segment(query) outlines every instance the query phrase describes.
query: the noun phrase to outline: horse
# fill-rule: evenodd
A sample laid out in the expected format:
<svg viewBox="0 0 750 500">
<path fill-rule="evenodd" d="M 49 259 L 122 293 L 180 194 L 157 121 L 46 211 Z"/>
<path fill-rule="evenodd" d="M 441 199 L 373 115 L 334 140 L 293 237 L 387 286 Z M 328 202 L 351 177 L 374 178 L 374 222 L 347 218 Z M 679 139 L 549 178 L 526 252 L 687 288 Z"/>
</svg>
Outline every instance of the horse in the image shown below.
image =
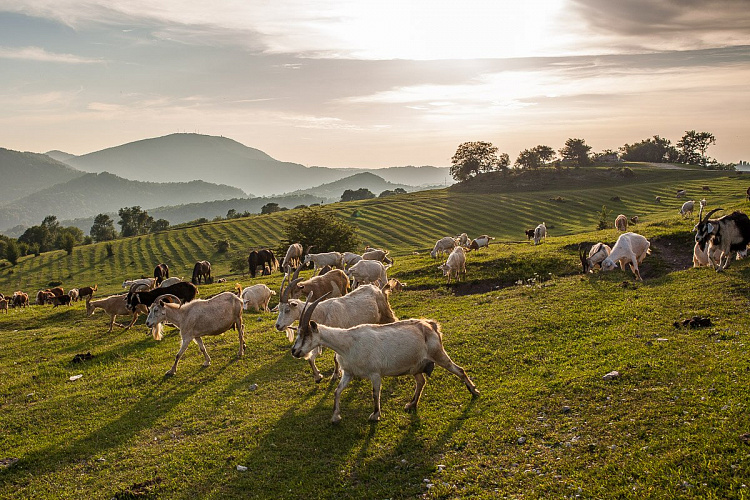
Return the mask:
<svg viewBox="0 0 750 500">
<path fill-rule="evenodd" d="M 272 251 L 268 249 L 262 249 L 258 251 L 253 250 L 248 257 L 248 261 L 249 271 L 252 277 L 255 279 L 258 265 L 263 267 L 262 275 L 266 275 L 266 264 L 268 267 L 268 274 L 277 269 L 279 264 Z"/>
<path fill-rule="evenodd" d="M 195 285 L 199 285 L 202 277 L 205 285 L 212 282 L 211 273 L 211 266 L 210 262 L 206 261 L 200 261 L 195 264 L 191 281 Z"/>
<path fill-rule="evenodd" d="M 154 277 L 156 281 L 156 286 L 159 286 L 165 278 L 169 278 L 169 269 L 166 263 L 161 263 L 155 267 L 154 272 Z"/>
</svg>

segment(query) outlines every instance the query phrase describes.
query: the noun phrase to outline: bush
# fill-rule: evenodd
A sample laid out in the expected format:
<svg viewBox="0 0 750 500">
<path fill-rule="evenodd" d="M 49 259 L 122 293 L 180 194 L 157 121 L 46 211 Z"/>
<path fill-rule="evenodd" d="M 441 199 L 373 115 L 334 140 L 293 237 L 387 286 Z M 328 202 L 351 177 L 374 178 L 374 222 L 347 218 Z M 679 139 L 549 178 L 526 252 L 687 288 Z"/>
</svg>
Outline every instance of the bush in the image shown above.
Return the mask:
<svg viewBox="0 0 750 500">
<path fill-rule="evenodd" d="M 110 258 L 114 256 L 114 253 L 113 246 L 111 243 L 107 243 L 105 246 L 107 257 Z"/>
<path fill-rule="evenodd" d="M 610 221 L 612 211 L 605 208 L 607 207 L 603 205 L 601 211 L 598 216 L 598 223 L 597 228 L 598 230 L 609 229 L 611 226 L 609 221 Z"/>
<path fill-rule="evenodd" d="M 20 250 L 15 240 L 10 240 L 5 251 L 5 257 L 12 265 L 16 265 L 19 257 L 20 257 Z"/>
<path fill-rule="evenodd" d="M 219 240 L 216 244 L 217 249 L 218 253 L 226 253 L 229 251 L 230 247 L 231 246 L 229 241 L 227 240 Z"/>
<path fill-rule="evenodd" d="M 67 255 L 71 255 L 73 251 L 75 245 L 75 241 L 72 235 L 68 234 L 64 234 L 62 238 L 61 247 L 66 251 Z"/>
<path fill-rule="evenodd" d="M 356 226 L 345 221 L 331 212 L 325 212 L 321 209 L 313 209 L 307 208 L 300 211 L 286 219 L 284 225 L 284 230 L 286 237 L 277 251 L 279 255 L 285 255 L 289 245 L 296 242 L 300 242 L 305 250 L 310 245 L 314 245 L 316 253 L 320 252 L 337 251 L 341 252 L 350 251 L 355 251 L 359 243 Z"/>
<path fill-rule="evenodd" d="M 234 251 L 230 256 L 230 271 L 235 273 L 240 272 L 244 276 L 247 270 L 248 266 L 247 260 L 249 252 L 241 251 Z"/>
</svg>

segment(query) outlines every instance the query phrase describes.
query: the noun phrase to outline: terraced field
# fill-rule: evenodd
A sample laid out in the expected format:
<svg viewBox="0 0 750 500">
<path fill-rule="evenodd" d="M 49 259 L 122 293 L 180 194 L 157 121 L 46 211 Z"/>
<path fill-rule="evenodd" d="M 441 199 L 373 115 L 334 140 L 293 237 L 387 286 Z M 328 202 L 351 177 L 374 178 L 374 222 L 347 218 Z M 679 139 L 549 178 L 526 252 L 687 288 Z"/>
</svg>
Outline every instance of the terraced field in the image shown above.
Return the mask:
<svg viewBox="0 0 750 500">
<path fill-rule="evenodd" d="M 343 394 L 341 424 L 330 424 L 335 383 L 314 383 L 306 362 L 292 358 L 285 334 L 273 330 L 274 314 L 245 313 L 247 356 L 237 360 L 237 335 L 233 332 L 205 340 L 213 365 L 204 369 L 198 348 L 190 346 L 174 377 L 164 377 L 178 348 L 177 331 L 168 328 L 163 342 L 153 341 L 141 319 L 132 330 L 106 333 L 106 320 L 100 313 L 89 319 L 80 303 L 70 308 L 35 306 L 0 316 L 0 498 L 38 498 L 748 498 L 750 470 L 750 361 L 746 355 L 750 339 L 750 259 L 735 262 L 725 273 L 690 268 L 692 223 L 675 215 L 679 201 L 671 198 L 673 180 L 648 185 L 472 196 L 447 190 L 328 207 L 348 218 L 356 209 L 363 240 L 395 249 L 396 261 L 391 274 L 408 283 L 407 290 L 390 298 L 398 317 L 429 317 L 441 322 L 446 351 L 475 381 L 482 397 L 473 400 L 457 378 L 438 367 L 430 378 L 416 413 L 402 410 L 414 390 L 410 377 L 384 380 L 382 420 L 372 425 L 370 383 L 355 380 Z M 210 258 L 224 274 L 229 265 L 213 252 L 213 240 L 228 237 L 242 246 L 276 242 L 283 214 L 217 223 L 115 242 L 115 257 L 108 260 L 102 245 L 78 248 L 71 258 L 57 253 L 24 260 L 11 275 L 3 268 L 2 289 L 12 288 L 15 280 L 97 281 L 105 291 L 117 291 L 123 277 L 152 272 L 153 263 L 164 259 L 182 275 L 197 258 Z M 593 231 L 600 204 L 646 220 L 636 228 L 651 240 L 653 252 L 642 265 L 643 284 L 620 270 L 583 276 L 578 273 L 578 244 L 616 239 L 615 230 Z M 438 235 L 462 231 L 498 235 L 498 243 L 468 256 L 468 283 L 447 287 L 424 250 Z M 747 211 L 742 177 L 714 175 L 711 202 Z M 540 219 L 555 227 L 547 241 L 536 247 L 518 237 Z M 693 329 L 672 325 L 695 315 L 711 318 L 712 326 Z M 204 297 L 233 287 L 234 275 L 229 282 L 200 287 Z M 326 352 L 317 363 L 325 375 L 332 373 L 333 356 Z M 707 181 L 704 177 L 679 183 L 696 192 Z M 91 351 L 93 360 L 73 364 L 75 354 Z M 281 275 L 255 279 L 277 288 Z M 602 377 L 613 369 L 621 374 L 610 381 Z M 652 202 L 655 194 L 665 197 L 661 206 Z"/>
</svg>

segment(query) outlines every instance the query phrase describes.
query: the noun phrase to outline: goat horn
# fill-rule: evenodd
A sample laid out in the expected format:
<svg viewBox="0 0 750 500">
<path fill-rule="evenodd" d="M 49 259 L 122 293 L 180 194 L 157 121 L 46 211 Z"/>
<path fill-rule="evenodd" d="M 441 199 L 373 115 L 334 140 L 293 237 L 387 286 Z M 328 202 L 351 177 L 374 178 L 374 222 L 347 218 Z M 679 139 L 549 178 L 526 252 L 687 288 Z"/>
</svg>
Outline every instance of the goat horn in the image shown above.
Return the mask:
<svg viewBox="0 0 750 500">
<path fill-rule="evenodd" d="M 283 279 L 282 279 L 280 291 L 280 303 L 287 303 L 288 301 L 288 293 L 285 293 L 288 291 L 288 287 L 286 290 L 284 286 L 288 276 L 288 274 L 285 274 Z"/>
<path fill-rule="evenodd" d="M 311 249 L 315 247 L 315 245 L 309 245 L 305 253 L 308 253 L 309 254 Z"/>
<path fill-rule="evenodd" d="M 710 216 L 714 214 L 715 212 L 725 210 L 722 208 L 716 208 L 707 213 L 704 219 L 699 222 L 704 222 L 708 220 L 710 217 Z"/>
<path fill-rule="evenodd" d="M 328 292 L 315 300 L 311 302 L 313 292 L 309 292 L 306 303 L 301 314 L 301 317 L 299 321 L 299 328 L 302 329 L 307 327 L 311 318 L 313 312 L 318 303 L 319 303 L 332 293 Z"/>
<path fill-rule="evenodd" d="M 135 289 L 139 287 L 140 285 L 136 283 L 135 283 L 131 285 L 129 290 L 129 294 L 135 293 Z"/>
<path fill-rule="evenodd" d="M 165 294 L 159 297 L 159 301 L 162 303 L 166 301 L 166 302 L 175 303 L 182 305 L 182 302 L 180 298 L 172 294 Z M 170 300 L 174 298 L 174 301 Z"/>
</svg>

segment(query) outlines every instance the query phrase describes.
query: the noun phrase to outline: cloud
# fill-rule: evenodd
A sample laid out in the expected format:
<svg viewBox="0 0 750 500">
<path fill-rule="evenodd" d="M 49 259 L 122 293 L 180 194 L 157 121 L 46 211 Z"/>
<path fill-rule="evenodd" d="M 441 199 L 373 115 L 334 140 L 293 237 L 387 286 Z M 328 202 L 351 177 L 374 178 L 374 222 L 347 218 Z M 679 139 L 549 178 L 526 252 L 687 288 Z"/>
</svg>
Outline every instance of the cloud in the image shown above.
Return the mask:
<svg viewBox="0 0 750 500">
<path fill-rule="evenodd" d="M 105 60 L 89 58 L 68 54 L 51 53 L 40 47 L 29 46 L 27 47 L 0 47 L 0 59 L 8 59 L 71 64 L 98 64 L 105 63 Z"/>
</svg>

